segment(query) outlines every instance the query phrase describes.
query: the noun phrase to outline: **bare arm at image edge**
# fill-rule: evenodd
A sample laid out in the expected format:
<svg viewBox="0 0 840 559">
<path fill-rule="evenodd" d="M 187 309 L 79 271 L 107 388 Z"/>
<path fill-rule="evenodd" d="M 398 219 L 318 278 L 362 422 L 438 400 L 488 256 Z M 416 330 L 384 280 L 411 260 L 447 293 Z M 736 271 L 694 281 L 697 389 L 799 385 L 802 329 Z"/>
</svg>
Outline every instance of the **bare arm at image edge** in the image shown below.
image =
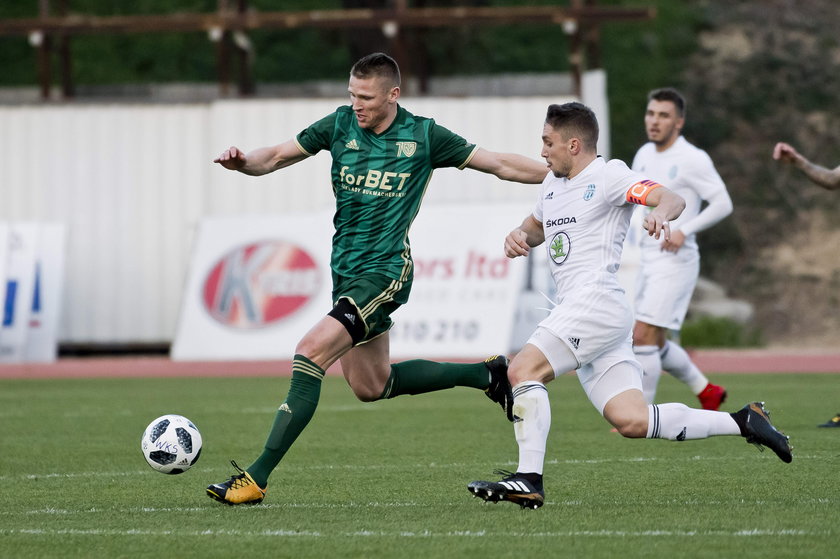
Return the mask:
<svg viewBox="0 0 840 559">
<path fill-rule="evenodd" d="M 829 169 L 811 162 L 790 145 L 783 142 L 776 143 L 773 153 L 773 157 L 775 160 L 791 164 L 802 171 L 812 182 L 828 190 L 835 190 L 840 189 L 840 166 L 833 169 Z"/>
</svg>

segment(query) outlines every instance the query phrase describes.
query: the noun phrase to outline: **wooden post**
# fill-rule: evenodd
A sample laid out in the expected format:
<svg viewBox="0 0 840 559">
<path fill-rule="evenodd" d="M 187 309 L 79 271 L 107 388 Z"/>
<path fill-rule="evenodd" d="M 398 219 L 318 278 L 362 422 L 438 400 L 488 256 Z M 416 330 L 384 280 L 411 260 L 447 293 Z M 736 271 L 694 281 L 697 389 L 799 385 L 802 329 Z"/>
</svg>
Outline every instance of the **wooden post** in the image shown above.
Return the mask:
<svg viewBox="0 0 840 559">
<path fill-rule="evenodd" d="M 585 54 L 587 62 L 587 67 L 592 68 L 601 68 L 600 29 L 600 25 L 587 24 L 584 28 L 584 42 Z M 586 0 L 585 5 L 589 8 L 597 6 L 597 0 Z"/>
<path fill-rule="evenodd" d="M 49 100 L 51 92 L 51 35 L 45 30 L 39 30 L 30 35 L 30 40 L 35 40 L 40 42 L 34 45 L 38 48 L 38 72 L 41 96 L 42 100 Z M 39 0 L 39 14 L 40 18 L 48 18 L 50 14 L 50 0 Z"/>
<path fill-rule="evenodd" d="M 71 99 L 75 96 L 75 91 L 72 73 L 72 58 L 70 48 L 70 43 L 71 39 L 68 34 L 64 33 L 59 36 L 58 41 L 59 67 L 60 68 L 62 99 Z M 66 17 L 68 10 L 68 0 L 59 0 L 58 12 L 60 16 Z"/>
<path fill-rule="evenodd" d="M 237 49 L 238 75 L 238 91 L 240 96 L 249 96 L 255 94 L 255 84 L 253 78 L 253 51 L 252 46 L 244 30 L 238 30 L 237 33 L 241 34 L 241 45 L 239 41 L 234 41 Z M 248 0 L 238 0 L 237 11 L 240 15 L 246 14 L 248 10 Z"/>
</svg>

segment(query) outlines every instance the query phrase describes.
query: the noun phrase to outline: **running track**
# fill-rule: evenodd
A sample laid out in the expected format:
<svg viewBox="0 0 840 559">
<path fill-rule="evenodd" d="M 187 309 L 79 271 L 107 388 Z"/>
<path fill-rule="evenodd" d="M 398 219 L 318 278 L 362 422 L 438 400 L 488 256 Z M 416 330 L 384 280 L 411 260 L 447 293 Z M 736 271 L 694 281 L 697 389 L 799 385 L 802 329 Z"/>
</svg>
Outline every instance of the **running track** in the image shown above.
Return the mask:
<svg viewBox="0 0 840 559">
<path fill-rule="evenodd" d="M 0 364 L 0 379 L 33 379 L 131 377 L 184 377 L 289 376 L 291 371 L 290 361 L 184 362 L 171 361 L 166 357 L 63 358 L 54 363 L 44 364 Z M 763 350 L 699 350 L 691 352 L 692 358 L 701 370 L 707 373 L 840 373 L 840 350 Z M 329 369 L 328 375 L 341 375 L 341 367 L 337 364 Z M 457 361 L 477 361 L 482 360 L 477 358 Z"/>
</svg>

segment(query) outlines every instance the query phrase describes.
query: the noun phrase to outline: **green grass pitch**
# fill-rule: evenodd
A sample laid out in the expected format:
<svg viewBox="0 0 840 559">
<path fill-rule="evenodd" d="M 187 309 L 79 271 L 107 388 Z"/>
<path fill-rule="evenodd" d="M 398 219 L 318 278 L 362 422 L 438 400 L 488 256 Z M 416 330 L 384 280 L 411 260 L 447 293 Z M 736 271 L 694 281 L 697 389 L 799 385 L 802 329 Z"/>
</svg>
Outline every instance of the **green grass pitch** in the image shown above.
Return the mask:
<svg viewBox="0 0 840 559">
<path fill-rule="evenodd" d="M 789 465 L 735 437 L 683 442 L 622 439 L 592 408 L 574 376 L 563 376 L 548 387 L 554 411 L 546 465 L 546 505 L 535 512 L 508 503 L 490 504 L 471 497 L 465 485 L 474 479 L 495 479 L 494 468 L 516 469 L 517 450 L 511 426 L 481 392 L 465 388 L 368 404 L 357 402 L 341 378 L 327 377 L 316 417 L 273 476 L 263 505 L 230 508 L 206 498 L 204 488 L 231 475 L 230 458 L 247 467 L 261 449 L 276 408 L 287 391 L 289 378 L 223 378 L 54 380 L 1 380 L 0 392 L 0 557 L 424 557 L 708 557 L 712 558 L 827 557 L 838 556 L 840 485 L 837 481 L 840 430 L 815 427 L 840 410 L 840 376 L 823 374 L 754 375 L 712 376 L 730 390 L 725 409 L 732 412 L 751 400 L 765 400 L 773 421 L 793 439 L 794 461 Z M 139 439 L 148 422 L 165 413 L 179 413 L 192 419 L 203 433 L 203 456 L 189 472 L 171 477 L 149 469 L 139 451 Z M 665 376 L 660 388 L 660 401 L 695 402 L 684 386 Z"/>
</svg>

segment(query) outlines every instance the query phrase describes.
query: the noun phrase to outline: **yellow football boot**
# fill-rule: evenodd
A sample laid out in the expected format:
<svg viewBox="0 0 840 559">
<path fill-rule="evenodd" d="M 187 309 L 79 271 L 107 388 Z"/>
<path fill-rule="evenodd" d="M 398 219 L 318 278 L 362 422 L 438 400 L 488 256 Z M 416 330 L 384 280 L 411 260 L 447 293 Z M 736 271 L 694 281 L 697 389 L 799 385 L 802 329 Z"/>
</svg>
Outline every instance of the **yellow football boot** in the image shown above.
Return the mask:
<svg viewBox="0 0 840 559">
<path fill-rule="evenodd" d="M 257 504 L 261 502 L 265 496 L 266 489 L 260 488 L 248 472 L 242 470 L 232 459 L 231 463 L 239 473 L 230 477 L 230 479 L 224 482 L 208 486 L 206 490 L 208 496 L 218 501 L 229 505 L 248 504 Z"/>
</svg>

